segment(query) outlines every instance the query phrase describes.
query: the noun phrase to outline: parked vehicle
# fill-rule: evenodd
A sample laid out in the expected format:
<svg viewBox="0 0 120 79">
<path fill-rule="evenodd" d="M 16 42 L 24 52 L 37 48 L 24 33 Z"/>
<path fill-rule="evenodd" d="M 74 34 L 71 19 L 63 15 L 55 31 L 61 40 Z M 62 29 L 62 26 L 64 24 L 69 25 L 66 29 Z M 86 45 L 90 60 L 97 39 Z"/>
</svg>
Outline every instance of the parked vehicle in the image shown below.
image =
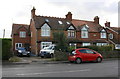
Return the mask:
<svg viewBox="0 0 120 79">
<path fill-rule="evenodd" d="M 47 57 L 51 58 L 54 57 L 54 51 L 55 45 L 53 44 L 47 47 L 44 47 L 44 48 L 40 50 L 39 54 L 41 57 L 42 58 L 49 58 Z"/>
<path fill-rule="evenodd" d="M 74 62 L 78 64 L 84 61 L 95 61 L 99 63 L 102 62 L 103 57 L 102 56 L 101 54 L 93 50 L 86 48 L 78 48 L 80 49 L 76 49 L 72 51 L 68 58 L 68 59 L 70 62 Z"/>
<path fill-rule="evenodd" d="M 29 58 L 30 54 L 30 51 L 27 51 L 26 48 L 22 47 L 21 47 L 17 49 L 18 56 L 28 56 Z"/>
</svg>

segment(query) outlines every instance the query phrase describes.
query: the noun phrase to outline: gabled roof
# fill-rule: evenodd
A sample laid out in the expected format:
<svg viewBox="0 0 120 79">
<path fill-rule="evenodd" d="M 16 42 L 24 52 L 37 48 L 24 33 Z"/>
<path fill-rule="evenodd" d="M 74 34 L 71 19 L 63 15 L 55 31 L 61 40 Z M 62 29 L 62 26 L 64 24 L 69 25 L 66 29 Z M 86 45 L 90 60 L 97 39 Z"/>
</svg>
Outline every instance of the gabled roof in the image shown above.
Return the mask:
<svg viewBox="0 0 120 79">
<path fill-rule="evenodd" d="M 29 25 L 23 24 L 13 24 L 12 27 L 12 34 L 16 34 L 19 29 L 23 27 L 27 29 L 29 32 Z"/>
<path fill-rule="evenodd" d="M 112 29 L 119 34 L 120 34 L 120 27 L 109 27 Z"/>
<path fill-rule="evenodd" d="M 64 29 L 64 30 L 68 27 L 70 27 L 68 26 L 72 23 L 64 18 L 48 17 L 46 16 L 36 16 L 34 19 L 36 29 L 40 29 L 44 23 L 48 23 L 46 24 L 50 25 L 51 29 Z M 63 24 L 59 24 L 58 20 L 59 21 L 63 22 L 61 23 Z M 70 24 L 67 24 L 68 21 Z M 46 21 L 47 18 L 48 21 Z"/>
<path fill-rule="evenodd" d="M 99 32 L 104 28 L 99 24 L 97 24 L 92 21 L 79 20 L 73 19 L 72 22 L 75 27 L 79 30 L 81 30 L 84 25 L 90 26 L 89 27 L 88 31 L 91 32 Z"/>
</svg>

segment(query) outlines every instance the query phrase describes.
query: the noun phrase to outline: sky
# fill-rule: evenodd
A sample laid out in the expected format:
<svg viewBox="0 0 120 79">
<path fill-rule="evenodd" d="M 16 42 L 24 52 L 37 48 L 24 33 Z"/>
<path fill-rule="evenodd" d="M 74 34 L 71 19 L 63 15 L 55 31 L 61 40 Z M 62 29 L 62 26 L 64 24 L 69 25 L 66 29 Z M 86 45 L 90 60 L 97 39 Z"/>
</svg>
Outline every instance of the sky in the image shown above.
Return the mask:
<svg viewBox="0 0 120 79">
<path fill-rule="evenodd" d="M 59 17 L 65 18 L 65 16 L 69 11 L 72 12 L 73 16 L 72 15 L 73 19 L 77 19 L 84 20 L 93 21 L 93 20 L 95 16 L 99 16 L 100 20 L 100 24 L 103 26 L 106 21 L 111 22 L 111 27 L 118 27 L 118 4 L 119 0 L 1 0 L 0 3 L 0 22 L 0 38 L 3 38 L 3 31 L 5 28 L 5 38 L 11 38 L 12 25 L 13 23 L 20 24 L 30 24 L 31 14 L 31 10 L 33 7 L 33 5 L 36 9 L 36 15 L 46 16 L 50 16 Z"/>
</svg>

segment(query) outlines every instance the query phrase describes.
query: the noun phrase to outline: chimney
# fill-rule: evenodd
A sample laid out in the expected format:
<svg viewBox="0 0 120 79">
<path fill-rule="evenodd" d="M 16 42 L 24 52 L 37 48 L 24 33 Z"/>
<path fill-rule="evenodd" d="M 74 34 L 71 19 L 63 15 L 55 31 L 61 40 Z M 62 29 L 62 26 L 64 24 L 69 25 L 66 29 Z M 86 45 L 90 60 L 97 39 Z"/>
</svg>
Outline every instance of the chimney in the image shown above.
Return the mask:
<svg viewBox="0 0 120 79">
<path fill-rule="evenodd" d="M 66 19 L 72 21 L 72 13 L 70 12 L 68 12 L 67 16 L 66 14 Z"/>
<path fill-rule="evenodd" d="M 106 27 L 110 27 L 110 22 L 108 22 L 106 21 L 105 25 Z"/>
<path fill-rule="evenodd" d="M 36 10 L 34 6 L 33 9 L 31 11 L 31 18 L 33 18 L 37 15 L 35 15 L 35 10 Z"/>
<path fill-rule="evenodd" d="M 94 23 L 99 24 L 99 18 L 100 17 L 96 16 L 94 18 Z"/>
</svg>

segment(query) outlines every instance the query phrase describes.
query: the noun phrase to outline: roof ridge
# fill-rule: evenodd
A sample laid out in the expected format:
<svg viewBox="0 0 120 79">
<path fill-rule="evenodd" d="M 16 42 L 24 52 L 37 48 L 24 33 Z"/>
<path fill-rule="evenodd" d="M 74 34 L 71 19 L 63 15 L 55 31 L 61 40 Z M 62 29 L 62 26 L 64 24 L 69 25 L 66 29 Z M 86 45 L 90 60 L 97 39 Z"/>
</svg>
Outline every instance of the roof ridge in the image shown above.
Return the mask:
<svg viewBox="0 0 120 79">
<path fill-rule="evenodd" d="M 88 22 L 92 22 L 94 21 L 83 20 L 77 19 L 73 19 L 71 20 L 82 21 Z"/>
<path fill-rule="evenodd" d="M 21 25 L 30 26 L 27 24 L 19 24 L 13 23 L 13 25 Z"/>
<path fill-rule="evenodd" d="M 37 17 L 41 17 L 50 18 L 62 19 L 66 19 L 65 18 L 52 16 L 42 16 L 38 15 Z"/>
</svg>

